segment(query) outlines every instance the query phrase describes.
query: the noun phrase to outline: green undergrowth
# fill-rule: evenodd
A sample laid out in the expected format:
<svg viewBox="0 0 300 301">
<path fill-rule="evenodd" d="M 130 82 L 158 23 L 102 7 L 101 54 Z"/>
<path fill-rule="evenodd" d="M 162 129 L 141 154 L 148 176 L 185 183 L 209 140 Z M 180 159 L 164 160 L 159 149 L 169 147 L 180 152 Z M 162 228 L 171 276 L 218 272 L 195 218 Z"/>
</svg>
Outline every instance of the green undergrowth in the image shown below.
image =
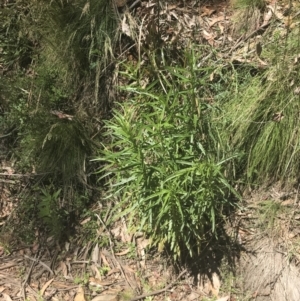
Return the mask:
<svg viewBox="0 0 300 301">
<path fill-rule="evenodd" d="M 7 249 L 13 249 L 21 245 L 30 245 L 34 243 L 39 243 L 43 245 L 47 244 L 47 240 L 50 236 L 54 241 L 63 242 L 71 239 L 76 230 L 77 220 L 79 216 L 86 214 L 87 208 L 90 202 L 90 196 L 84 188 L 79 186 L 75 187 L 69 186 L 68 190 L 62 185 L 58 188 L 57 181 L 49 182 L 46 186 L 45 181 L 38 180 L 35 182 L 30 179 L 30 188 L 23 189 L 19 196 L 19 203 L 17 208 L 12 212 L 9 220 L 2 226 L 0 234 L 0 243 L 4 243 L 9 235 Z M 94 236 L 96 232 L 95 226 L 93 226 Z M 90 241 L 94 238 L 89 236 Z"/>
<path fill-rule="evenodd" d="M 264 46 L 261 56 L 268 64 L 264 68 L 256 62 L 246 63 L 235 61 L 231 63 L 211 60 L 204 67 L 201 62 L 202 49 L 195 46 L 185 53 L 181 53 L 180 64 L 175 64 L 163 58 L 168 56 L 168 49 L 163 49 L 159 52 L 147 53 L 148 59 L 147 64 L 129 65 L 120 65 L 122 76 L 129 78 L 129 83 L 121 89 L 127 93 L 127 100 L 118 106 L 111 121 L 106 122 L 107 140 L 111 143 L 103 145 L 104 150 L 96 160 L 106 164 L 100 172 L 109 183 L 106 197 L 117 199 L 119 204 L 116 210 L 116 216 L 129 215 L 132 229 L 145 231 L 151 238 L 153 243 L 160 249 L 168 249 L 177 258 L 182 258 L 183 254 L 192 257 L 200 253 L 205 234 L 209 232 L 214 233 L 216 225 L 222 218 L 222 209 L 233 205 L 232 195 L 237 196 L 232 186 L 238 183 L 246 183 L 251 186 L 265 184 L 280 180 L 284 186 L 299 181 L 299 150 L 298 119 L 300 90 L 298 61 L 299 37 L 297 27 L 293 31 L 276 33 L 269 37 L 270 42 Z M 245 185 L 235 185 L 241 189 Z"/>
<path fill-rule="evenodd" d="M 118 16 L 116 9 L 112 2 L 104 0 L 98 1 L 37 1 L 19 0 L 0 4 L 0 63 L 1 67 L 0 80 L 0 136 L 8 134 L 4 141 L 7 153 L 6 160 L 13 162 L 16 173 L 23 174 L 33 174 L 31 179 L 36 187 L 33 192 L 32 184 L 25 187 L 19 197 L 20 201 L 18 215 L 24 220 L 31 220 L 24 229 L 35 232 L 35 225 L 58 237 L 62 228 L 69 223 L 69 216 L 76 214 L 79 215 L 91 200 L 92 191 L 97 189 L 91 175 L 93 168 L 89 161 L 101 136 L 102 119 L 109 115 L 110 101 L 107 84 L 113 75 L 113 66 L 114 52 L 119 35 Z"/>
<path fill-rule="evenodd" d="M 110 106 L 107 102 L 105 82 L 110 75 L 107 68 L 113 59 L 118 33 L 117 15 L 114 7 L 111 2 L 103 1 L 58 1 L 30 2 L 22 0 L 15 3 L 7 3 L 0 6 L 1 22 L 0 42 L 1 58 L 1 65 L 4 69 L 1 79 L 1 107 L 5 108 L 5 113 L 0 117 L 3 121 L 3 127 L 16 129 L 16 135 L 12 145 L 16 151 L 20 165 L 26 169 L 30 169 L 36 158 L 35 148 L 43 148 L 47 153 L 44 157 L 44 162 L 54 150 L 62 151 L 62 157 L 56 153 L 58 160 L 53 160 L 44 167 L 52 169 L 42 171 L 46 172 L 54 169 L 69 170 L 61 165 L 63 159 L 67 165 L 71 165 L 74 158 L 74 165 L 83 164 L 81 154 L 79 150 L 80 146 L 90 149 L 87 139 L 91 132 L 98 133 L 100 125 L 95 117 L 92 123 L 91 116 L 91 111 L 100 115 L 106 112 Z M 76 116 L 71 122 L 65 122 L 50 114 L 53 110 Z M 71 173 L 76 174 L 76 170 L 72 169 Z M 67 148 L 70 155 L 66 157 Z M 69 143 L 74 143 L 73 149 Z M 104 17 L 99 19 L 98 14 Z"/>
<path fill-rule="evenodd" d="M 27 68 L 32 62 L 33 57 L 36 55 L 36 48 L 38 48 L 38 42 L 39 34 L 34 30 L 32 30 L 36 24 L 34 17 L 36 11 L 35 6 L 29 1 L 24 0 L 17 3 L 13 3 L 1 4 L 0 11 L 0 55 L 0 62 L 2 70 L 6 71 L 19 70 L 23 68 Z"/>
<path fill-rule="evenodd" d="M 211 47 L 191 44 L 183 51 L 159 40 L 157 33 L 149 31 L 145 47 L 142 41 L 129 41 L 141 46 L 132 62 L 115 61 L 117 44 L 121 38 L 118 12 L 112 1 L 68 1 L 62 0 L 33 2 L 21 0 L 0 6 L 0 62 L 1 66 L 0 125 L 3 130 L 0 136 L 10 134 L 3 141 L 8 150 L 7 159 L 16 162 L 15 167 L 20 173 L 31 173 L 42 176 L 35 182 L 34 201 L 24 196 L 24 207 L 20 207 L 28 217 L 23 219 L 31 226 L 35 218 L 54 235 L 58 233 L 63 219 L 68 220 L 71 213 L 81 211 L 88 203 L 95 180 L 92 176 L 97 167 L 99 174 L 98 190 L 103 190 L 103 204 L 108 199 L 116 202 L 113 220 L 125 215 L 129 217 L 131 230 L 141 230 L 151 237 L 153 245 L 170 250 L 174 258 L 195 257 L 200 254 L 206 237 L 217 234 L 217 227 L 221 227 L 225 212 L 237 205 L 238 194 L 233 187 L 244 188 L 236 184 L 263 185 L 280 180 L 284 184 L 298 183 L 299 179 L 299 157 L 300 141 L 298 132 L 300 107 L 299 56 L 299 29 L 296 25 L 286 32 L 279 27 L 272 31 L 277 21 L 271 22 L 262 37 L 260 59 L 266 62 L 263 67 L 254 58 L 230 60 Z M 250 32 L 263 13 L 265 1 L 239 0 L 237 5 L 250 8 L 246 15 L 256 17 L 235 30 L 237 35 Z M 117 76 L 123 84 L 112 118 L 110 110 L 116 85 L 114 80 Z M 94 221 L 86 230 L 91 240 L 97 225 Z M 96 161 L 89 162 L 97 154 Z"/>
<path fill-rule="evenodd" d="M 250 183 L 268 183 L 279 180 L 288 184 L 295 183 L 299 180 L 299 147 L 300 143 L 298 130 L 299 126 L 300 92 L 299 71 L 297 54 L 300 47 L 298 29 L 290 34 L 283 45 L 276 42 L 265 51 L 269 55 L 270 65 L 265 73 L 254 78 L 235 94 L 223 108 L 224 117 L 228 122 L 223 131 L 234 148 L 245 154 L 241 167 L 245 176 Z"/>
<path fill-rule="evenodd" d="M 152 239 L 152 244 L 158 246 L 160 250 L 170 249 L 175 259 L 197 256 L 201 250 L 201 244 L 206 232 L 215 233 L 217 224 L 222 218 L 223 209 L 235 205 L 232 196 L 238 197 L 223 172 L 230 173 L 230 163 L 238 155 L 231 152 L 223 142 L 212 118 L 218 107 L 205 99 L 211 87 L 205 85 L 212 71 L 210 68 L 197 68 L 196 51 L 184 53 L 186 65 L 182 67 L 168 66 L 161 68 L 145 88 L 140 87 L 138 78 L 133 79 L 133 84 L 123 87 L 130 95 L 130 100 L 120 106 L 114 113 L 114 118 L 106 123 L 107 135 L 111 140 L 110 144 L 104 146 L 104 150 L 96 160 L 105 162 L 106 166 L 102 169 L 103 177 L 111 180 L 107 197 L 118 197 L 120 201 L 116 216 L 129 215 L 131 229 L 145 231 Z M 125 73 L 132 80 L 137 73 Z"/>
</svg>

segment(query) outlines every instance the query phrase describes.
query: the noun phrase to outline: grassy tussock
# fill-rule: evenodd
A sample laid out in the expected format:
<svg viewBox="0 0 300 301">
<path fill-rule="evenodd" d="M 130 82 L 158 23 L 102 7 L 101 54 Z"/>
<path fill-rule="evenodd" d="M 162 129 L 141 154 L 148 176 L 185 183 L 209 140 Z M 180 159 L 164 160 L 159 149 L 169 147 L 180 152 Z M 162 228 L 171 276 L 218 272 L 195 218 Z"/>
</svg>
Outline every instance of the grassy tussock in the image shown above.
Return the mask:
<svg viewBox="0 0 300 301">
<path fill-rule="evenodd" d="M 299 48 L 296 42 L 298 37 L 291 35 L 286 46 L 272 51 L 280 52 L 280 56 L 277 57 L 276 64 L 267 71 L 264 75 L 254 78 L 227 103 L 224 110 L 224 116 L 229 122 L 227 139 L 230 140 L 234 148 L 245 154 L 242 164 L 243 171 L 250 182 L 262 182 L 264 183 L 276 180 L 289 181 L 297 180 L 299 176 L 299 150 L 300 137 L 298 132 L 299 124 L 299 111 L 300 107 L 299 88 L 300 84 L 299 79 L 299 71 L 298 64 L 295 64 L 295 56 L 291 55 Z"/>
</svg>

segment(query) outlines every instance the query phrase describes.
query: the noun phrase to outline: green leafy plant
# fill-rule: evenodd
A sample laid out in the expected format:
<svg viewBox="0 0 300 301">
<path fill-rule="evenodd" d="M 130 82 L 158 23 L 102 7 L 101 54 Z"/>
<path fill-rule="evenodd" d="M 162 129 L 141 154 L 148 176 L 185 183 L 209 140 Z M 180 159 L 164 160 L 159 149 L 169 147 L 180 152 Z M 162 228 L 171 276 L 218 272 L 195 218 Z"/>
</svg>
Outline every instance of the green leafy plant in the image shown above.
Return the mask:
<svg viewBox="0 0 300 301">
<path fill-rule="evenodd" d="M 64 227 L 64 223 L 66 218 L 67 212 L 60 208 L 59 201 L 59 197 L 61 194 L 61 189 L 52 192 L 51 186 L 46 189 L 40 189 L 42 194 L 41 193 L 40 199 L 37 206 L 37 211 L 38 217 L 50 232 L 53 235 L 57 238 L 60 238 L 60 236 Z"/>
<path fill-rule="evenodd" d="M 197 68 L 192 55 L 187 70 L 182 68 L 166 68 L 165 72 L 159 72 L 159 80 L 152 82 L 146 89 L 130 86 L 125 88 L 134 95 L 131 101 L 123 105 L 120 110 L 114 112 L 114 118 L 107 123 L 108 134 L 111 139 L 111 146 L 107 146 L 97 160 L 107 163 L 103 169 L 104 177 L 109 177 L 113 175 L 108 196 L 119 196 L 121 215 L 129 214 L 131 221 L 131 226 L 135 225 L 150 236 L 154 245 L 158 245 L 160 249 L 169 248 L 176 259 L 186 255 L 192 257 L 198 254 L 201 248 L 201 242 L 209 228 L 214 234 L 224 206 L 232 205 L 230 194 L 235 193 L 224 175 L 224 167 L 234 156 L 229 156 L 220 148 L 221 140 L 216 126 L 211 121 L 213 111 L 217 109 L 202 100 L 203 95 L 198 78 L 199 73 L 206 74 L 207 70 Z M 159 89 L 160 85 L 168 89 Z"/>
<path fill-rule="evenodd" d="M 85 273 L 81 276 L 75 276 L 74 279 L 74 284 L 78 284 L 77 285 L 79 284 L 86 285 L 89 283 L 89 279 L 90 275 L 89 273 Z"/>
<path fill-rule="evenodd" d="M 98 269 L 101 276 L 105 276 L 110 270 L 110 267 L 106 266 L 102 266 L 102 267 Z"/>
</svg>

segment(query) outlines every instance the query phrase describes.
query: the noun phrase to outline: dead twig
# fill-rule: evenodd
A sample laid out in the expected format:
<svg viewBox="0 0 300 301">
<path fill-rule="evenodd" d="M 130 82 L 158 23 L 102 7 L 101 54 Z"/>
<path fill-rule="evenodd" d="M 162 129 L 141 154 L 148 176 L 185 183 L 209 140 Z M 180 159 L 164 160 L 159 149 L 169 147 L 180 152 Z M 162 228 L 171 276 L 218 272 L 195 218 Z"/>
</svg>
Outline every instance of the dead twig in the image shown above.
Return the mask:
<svg viewBox="0 0 300 301">
<path fill-rule="evenodd" d="M 25 287 L 29 279 L 32 272 L 33 268 L 36 263 L 36 261 L 38 261 L 39 254 L 37 253 L 34 259 L 26 276 L 24 281 L 23 282 L 21 287 L 23 298 L 24 301 L 26 300 L 26 291 Z"/>
<path fill-rule="evenodd" d="M 46 264 L 40 260 L 35 258 L 30 257 L 26 255 L 24 255 L 24 257 L 35 262 L 36 262 L 36 263 L 41 265 L 53 275 L 54 275 L 54 273 L 52 269 Z"/>
<path fill-rule="evenodd" d="M 171 283 L 164 288 L 163 289 L 154 291 L 150 293 L 140 295 L 129 300 L 131 301 L 135 301 L 146 298 L 147 297 L 157 295 L 165 292 L 175 285 L 178 280 L 185 274 L 187 273 L 187 269 L 185 269 L 179 274 L 175 281 Z"/>
<path fill-rule="evenodd" d="M 3 270 L 8 269 L 15 266 L 19 265 L 19 263 L 21 260 L 16 261 L 18 262 L 14 262 L 6 264 L 7 265 L 0 266 L 0 270 Z"/>
</svg>

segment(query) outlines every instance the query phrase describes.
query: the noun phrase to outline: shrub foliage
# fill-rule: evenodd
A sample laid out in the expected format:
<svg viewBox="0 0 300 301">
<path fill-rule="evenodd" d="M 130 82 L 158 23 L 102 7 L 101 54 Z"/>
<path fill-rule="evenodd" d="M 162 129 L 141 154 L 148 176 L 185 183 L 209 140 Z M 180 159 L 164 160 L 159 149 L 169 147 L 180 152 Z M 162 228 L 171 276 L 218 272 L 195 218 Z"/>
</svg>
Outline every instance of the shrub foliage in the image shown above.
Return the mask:
<svg viewBox="0 0 300 301">
<path fill-rule="evenodd" d="M 103 169 L 104 173 L 103 178 L 113 175 L 109 191 L 111 196 L 119 196 L 121 215 L 129 214 L 131 220 L 131 225 L 136 229 L 142 230 L 150 236 L 154 245 L 158 245 L 161 250 L 165 247 L 171 251 L 175 258 L 186 257 L 192 257 L 199 254 L 206 231 L 215 231 L 224 206 L 233 205 L 229 195 L 234 192 L 224 175 L 225 164 L 233 158 L 227 158 L 225 153 L 221 154 L 217 149 L 221 142 L 215 127 L 212 126 L 212 114 L 215 109 L 200 98 L 200 90 L 195 93 L 196 78 L 190 76 L 192 70 L 177 68 L 167 68 L 164 73 L 173 78 L 162 83 L 168 87 L 168 92 L 164 93 L 159 87 L 166 75 L 144 89 L 138 87 L 130 86 L 124 88 L 132 93 L 132 100 L 122 106 L 120 110 L 116 110 L 113 119 L 107 123 L 107 132 L 112 142 L 110 146 L 106 145 L 102 154 L 97 160 L 104 161 L 108 163 Z M 205 75 L 205 70 L 196 70 L 201 72 Z"/>
</svg>

